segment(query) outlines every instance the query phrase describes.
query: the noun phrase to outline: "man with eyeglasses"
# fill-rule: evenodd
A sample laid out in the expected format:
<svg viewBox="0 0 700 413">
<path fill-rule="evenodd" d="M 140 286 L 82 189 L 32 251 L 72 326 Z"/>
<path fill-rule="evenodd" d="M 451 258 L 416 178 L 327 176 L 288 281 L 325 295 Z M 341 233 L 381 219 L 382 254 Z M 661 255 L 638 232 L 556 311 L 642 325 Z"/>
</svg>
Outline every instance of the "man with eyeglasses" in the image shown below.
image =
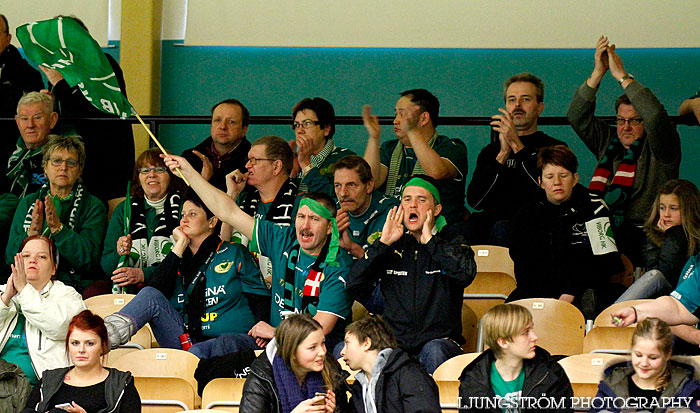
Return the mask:
<svg viewBox="0 0 700 413">
<path fill-rule="evenodd" d="M 278 225 L 288 227 L 293 223 L 293 215 L 297 190 L 297 183 L 289 177 L 293 166 L 294 155 L 288 143 L 278 136 L 264 136 L 255 141 L 249 151 L 246 165 L 247 171 L 243 176 L 246 183 L 245 188 L 238 197 L 233 187 L 227 187 L 227 193 L 245 213 L 257 219 L 269 221 Z M 229 224 L 223 223 L 221 237 L 235 242 L 239 242 L 247 246 L 250 240 L 240 232 L 234 229 Z M 266 256 L 258 254 L 257 258 L 261 272 L 267 284 L 271 283 L 272 273 L 271 260 Z"/>
<path fill-rule="evenodd" d="M 402 92 L 395 108 L 394 131 L 396 138 L 380 144 L 380 127 L 377 116 L 372 116 L 370 106 L 363 107 L 363 122 L 369 134 L 364 158 L 370 165 L 376 188 L 387 195 L 399 198 L 404 184 L 415 174 L 425 174 L 438 181 L 438 189 L 442 195 L 443 214 L 449 224 L 463 222 L 466 214 L 465 201 L 465 184 L 467 172 L 467 147 L 459 140 L 453 140 L 437 132 L 440 105 L 436 96 L 424 89 L 413 89 Z"/>
<path fill-rule="evenodd" d="M 335 130 L 335 110 L 329 101 L 319 97 L 303 99 L 295 105 L 292 111 L 292 128 L 295 134 L 295 140 L 291 144 L 293 149 L 296 148 L 298 165 L 301 170 L 298 175 L 299 181 L 299 193 L 312 192 L 323 192 L 334 198 L 333 175 L 330 171 L 333 164 L 340 159 L 355 153 L 347 149 L 336 146 L 333 138 Z"/>
<path fill-rule="evenodd" d="M 23 94 L 33 91 L 40 91 L 44 86 L 40 73 L 24 60 L 15 46 L 11 45 L 12 36 L 9 30 L 8 22 L 5 16 L 0 13 L 0 117 L 9 118 L 14 116 L 19 101 Z M 5 165 L 8 157 L 14 148 L 14 139 L 17 135 L 17 127 L 10 122 L 0 123 L 0 164 Z"/>
<path fill-rule="evenodd" d="M 641 253 L 645 237 L 641 228 L 649 213 L 659 187 L 669 180 L 678 178 L 681 155 L 680 138 L 664 107 L 649 89 L 645 88 L 626 71 L 621 58 L 605 36 L 598 39 L 594 56 L 595 65 L 592 74 L 577 90 L 566 116 L 578 135 L 595 156 L 598 162 L 589 187 L 590 191 L 603 197 L 611 211 L 618 247 L 635 265 L 642 265 Z M 617 117 L 616 126 L 612 126 L 595 117 L 595 96 L 602 79 L 607 71 L 625 91 L 614 103 Z"/>
<path fill-rule="evenodd" d="M 251 145 L 246 136 L 248 129 L 250 115 L 248 110 L 243 103 L 236 99 L 226 99 L 214 105 L 211 109 L 212 114 L 210 136 L 194 148 L 186 149 L 181 155 L 206 179 L 221 191 L 226 191 L 226 175 L 235 170 L 244 171 L 248 154 Z"/>
</svg>

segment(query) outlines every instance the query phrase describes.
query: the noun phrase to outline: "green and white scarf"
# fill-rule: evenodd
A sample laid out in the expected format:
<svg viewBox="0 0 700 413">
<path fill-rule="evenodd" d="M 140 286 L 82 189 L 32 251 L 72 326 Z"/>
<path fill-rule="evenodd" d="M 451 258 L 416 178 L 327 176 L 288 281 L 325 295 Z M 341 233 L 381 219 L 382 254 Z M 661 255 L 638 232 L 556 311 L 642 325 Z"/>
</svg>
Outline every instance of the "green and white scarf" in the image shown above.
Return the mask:
<svg viewBox="0 0 700 413">
<path fill-rule="evenodd" d="M 157 215 L 158 222 L 154 232 L 148 241 L 148 229 L 146 224 L 145 207 L 145 197 L 139 197 L 132 200 L 131 207 L 130 233 L 132 237 L 132 245 L 128 261 L 125 266 L 129 267 L 142 268 L 161 262 L 171 250 L 173 243 L 171 236 L 173 229 L 179 225 L 179 213 L 181 198 L 177 192 L 164 198 L 163 211 Z"/>
<path fill-rule="evenodd" d="M 67 227 L 74 230 L 77 217 L 77 212 L 83 199 L 84 187 L 78 182 L 74 187 L 68 198 L 72 197 L 72 201 L 69 208 Z M 36 199 L 42 202 L 47 194 L 49 194 L 49 184 L 44 184 L 36 194 L 36 198 L 30 202 L 27 213 L 23 222 L 23 228 L 26 234 L 28 232 L 32 222 L 32 215 Z M 63 224 L 64 220 L 62 216 L 65 216 L 59 203 L 55 202 L 60 199 L 56 196 L 51 195 L 58 214 Z M 44 231 L 48 230 L 48 227 Z"/>
<path fill-rule="evenodd" d="M 21 137 L 17 141 L 16 148 L 8 159 L 6 176 L 9 183 L 7 190 L 21 199 L 21 198 L 27 195 L 26 191 L 32 179 L 32 174 L 34 170 L 39 168 L 42 162 L 41 147 L 34 149 L 27 149 Z"/>
<path fill-rule="evenodd" d="M 386 181 L 385 196 L 396 197 L 400 196 L 402 190 L 401 186 L 397 186 L 400 171 L 400 167 L 404 157 L 404 145 L 399 141 L 393 151 Z M 416 162 L 413 170 L 410 176 L 422 174 L 426 173 L 416 158 Z M 428 145 L 432 148 L 438 136 L 437 130 L 428 142 Z"/>
</svg>

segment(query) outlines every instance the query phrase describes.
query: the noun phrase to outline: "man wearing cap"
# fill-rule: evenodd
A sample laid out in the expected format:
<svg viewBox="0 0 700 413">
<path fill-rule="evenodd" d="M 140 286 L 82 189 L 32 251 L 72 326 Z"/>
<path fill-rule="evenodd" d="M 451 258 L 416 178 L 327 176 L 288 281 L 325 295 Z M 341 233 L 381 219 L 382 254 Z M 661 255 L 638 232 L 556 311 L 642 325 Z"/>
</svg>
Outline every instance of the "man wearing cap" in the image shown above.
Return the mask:
<svg viewBox="0 0 700 413">
<path fill-rule="evenodd" d="M 337 226 L 334 216 L 336 212 L 334 202 L 328 195 L 321 193 L 309 193 L 301 200 L 295 218 L 294 228 L 281 227 L 269 221 L 254 218 L 239 208 L 230 196 L 211 185 L 182 157 L 170 155 L 165 157 L 166 165 L 173 171 L 178 168 L 204 202 L 219 219 L 232 226 L 250 240 L 249 249 L 270 258 L 272 265 L 272 307 L 270 323 L 260 322 L 253 327 L 247 336 L 224 336 L 230 338 L 226 345 L 230 352 L 243 348 L 264 347 L 274 335 L 274 329 L 286 314 L 306 312 L 310 314 L 323 326 L 327 347 L 332 349 L 338 344 L 338 350 L 333 353 L 339 358 L 346 323 L 351 318 L 352 300 L 345 289 L 345 281 L 352 263 L 350 256 L 340 247 Z M 237 196 L 245 187 L 245 176 L 237 170 L 227 175 L 227 191 Z"/>
<path fill-rule="evenodd" d="M 432 373 L 445 360 L 462 353 L 460 345 L 464 343 L 461 325 L 462 293 L 473 280 L 477 271 L 473 251 L 459 236 L 449 236 L 441 232 L 446 220 L 440 215 L 442 208 L 439 193 L 432 178 L 424 175 L 413 176 L 405 185 L 401 195 L 401 205 L 390 210 L 383 228 L 381 237 L 368 248 L 363 258 L 357 260 L 349 275 L 347 289 L 359 299 L 372 293 L 374 285 L 378 280 L 384 300 L 384 319 L 395 334 L 400 347 L 410 354 L 417 357 L 428 373 Z"/>
</svg>

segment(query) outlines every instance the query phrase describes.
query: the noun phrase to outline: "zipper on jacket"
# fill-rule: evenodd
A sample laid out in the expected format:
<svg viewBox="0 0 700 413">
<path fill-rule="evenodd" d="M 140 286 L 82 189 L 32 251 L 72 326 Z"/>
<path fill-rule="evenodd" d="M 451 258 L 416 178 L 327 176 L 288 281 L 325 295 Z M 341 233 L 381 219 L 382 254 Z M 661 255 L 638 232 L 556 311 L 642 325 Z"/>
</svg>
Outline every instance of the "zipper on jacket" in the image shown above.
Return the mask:
<svg viewBox="0 0 700 413">
<path fill-rule="evenodd" d="M 550 372 L 548 370 L 545 375 L 536 383 L 532 386 L 528 392 L 523 396 L 527 396 L 539 385 L 549 376 Z"/>
<path fill-rule="evenodd" d="M 254 374 L 262 380 L 269 384 L 272 390 L 273 395 L 275 396 L 276 406 L 278 406 L 282 403 L 279 400 L 276 389 L 274 383 L 266 378 L 261 376 L 261 375 L 253 373 Z"/>
<path fill-rule="evenodd" d="M 118 407 L 119 407 L 121 399 L 125 392 L 126 386 L 128 386 L 128 381 L 127 381 L 122 389 L 122 390 L 118 398 L 117 399 L 113 409 L 106 413 L 111 413 L 115 412 Z"/>
</svg>

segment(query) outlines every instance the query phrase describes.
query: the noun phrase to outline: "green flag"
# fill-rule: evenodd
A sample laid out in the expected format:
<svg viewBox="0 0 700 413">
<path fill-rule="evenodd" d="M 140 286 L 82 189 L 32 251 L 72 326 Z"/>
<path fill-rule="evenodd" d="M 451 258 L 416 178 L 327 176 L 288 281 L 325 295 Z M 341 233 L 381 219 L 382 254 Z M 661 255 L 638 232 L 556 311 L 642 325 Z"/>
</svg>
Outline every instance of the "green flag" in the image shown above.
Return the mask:
<svg viewBox="0 0 700 413">
<path fill-rule="evenodd" d="M 17 28 L 16 35 L 27 57 L 37 64 L 57 70 L 64 78 L 71 87 L 78 86 L 85 97 L 91 104 L 103 112 L 115 115 L 123 119 L 131 115 L 133 108 L 122 92 L 113 69 L 98 44 L 83 27 L 71 18 L 58 17 L 53 19 L 27 23 Z"/>
</svg>

